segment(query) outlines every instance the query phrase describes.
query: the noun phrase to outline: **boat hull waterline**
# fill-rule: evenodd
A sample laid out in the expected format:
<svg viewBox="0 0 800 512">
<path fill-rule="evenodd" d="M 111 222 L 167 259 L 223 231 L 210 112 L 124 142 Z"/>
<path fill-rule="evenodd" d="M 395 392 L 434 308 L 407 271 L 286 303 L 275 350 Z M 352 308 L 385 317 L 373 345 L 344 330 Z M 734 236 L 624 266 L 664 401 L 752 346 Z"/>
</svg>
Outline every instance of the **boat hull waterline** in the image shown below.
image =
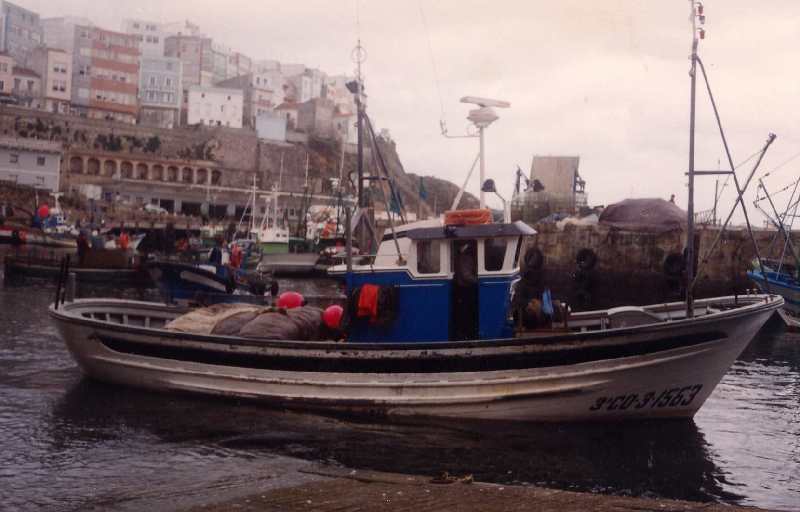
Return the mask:
<svg viewBox="0 0 800 512">
<path fill-rule="evenodd" d="M 751 296 L 749 305 L 695 319 L 667 322 L 638 327 L 525 339 L 419 344 L 356 344 L 324 342 L 285 342 L 177 333 L 159 327 L 179 312 L 154 303 L 84 298 L 50 311 L 67 346 L 85 374 L 97 380 L 159 391 L 178 391 L 263 400 L 289 407 L 342 410 L 359 413 L 532 421 L 580 421 L 693 416 L 752 338 L 783 301 L 779 297 Z"/>
</svg>

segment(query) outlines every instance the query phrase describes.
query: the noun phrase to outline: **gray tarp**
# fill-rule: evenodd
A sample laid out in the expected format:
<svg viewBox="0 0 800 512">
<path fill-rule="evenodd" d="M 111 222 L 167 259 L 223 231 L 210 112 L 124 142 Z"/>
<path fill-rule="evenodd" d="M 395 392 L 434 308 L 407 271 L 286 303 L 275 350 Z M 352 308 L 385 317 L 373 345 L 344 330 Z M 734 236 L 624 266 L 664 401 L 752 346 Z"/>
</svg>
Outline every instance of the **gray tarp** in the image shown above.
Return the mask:
<svg viewBox="0 0 800 512">
<path fill-rule="evenodd" d="M 687 213 L 671 202 L 656 198 L 647 199 L 627 199 L 606 207 L 599 218 L 599 224 L 625 230 L 636 231 L 655 232 L 660 233 L 675 230 L 685 230 L 687 219 Z"/>
</svg>

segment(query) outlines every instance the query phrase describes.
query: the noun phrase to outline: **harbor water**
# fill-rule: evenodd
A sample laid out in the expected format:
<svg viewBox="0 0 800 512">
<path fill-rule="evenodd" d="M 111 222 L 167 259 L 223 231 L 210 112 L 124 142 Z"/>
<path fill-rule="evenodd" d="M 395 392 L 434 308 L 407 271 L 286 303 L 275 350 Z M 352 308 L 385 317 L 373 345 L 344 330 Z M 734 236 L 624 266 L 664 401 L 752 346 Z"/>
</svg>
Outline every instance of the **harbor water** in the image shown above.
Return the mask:
<svg viewBox="0 0 800 512">
<path fill-rule="evenodd" d="M 0 452 L 0 510 L 171 510 L 243 494 L 255 487 L 308 478 L 296 470 L 318 461 L 348 468 L 431 475 L 445 471 L 457 475 L 472 474 L 475 480 L 508 484 L 526 484 L 600 493 L 723 502 L 789 510 L 800 508 L 800 335 L 785 333 L 777 322 L 770 322 L 734 365 L 694 420 L 602 424 L 560 425 L 477 423 L 458 421 L 399 421 L 319 415 L 275 409 L 257 403 L 148 392 L 94 382 L 82 376 L 45 313 L 56 289 L 49 282 L 32 281 L 0 287 Z M 309 293 L 328 293 L 335 285 L 326 282 L 282 283 L 283 289 L 298 287 Z M 146 297 L 152 293 L 99 288 L 81 291 L 86 294 Z"/>
</svg>

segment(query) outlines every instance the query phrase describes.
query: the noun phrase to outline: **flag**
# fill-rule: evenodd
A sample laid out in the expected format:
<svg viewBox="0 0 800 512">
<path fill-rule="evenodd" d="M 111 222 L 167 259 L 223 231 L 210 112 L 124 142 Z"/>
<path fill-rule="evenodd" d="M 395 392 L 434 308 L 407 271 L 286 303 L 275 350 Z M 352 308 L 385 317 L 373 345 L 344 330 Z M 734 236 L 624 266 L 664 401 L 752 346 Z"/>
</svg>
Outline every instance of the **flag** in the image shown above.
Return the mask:
<svg viewBox="0 0 800 512">
<path fill-rule="evenodd" d="M 420 176 L 419 181 L 419 198 L 423 200 L 427 200 L 428 196 L 427 190 L 425 188 L 424 184 L 423 177 Z"/>
</svg>

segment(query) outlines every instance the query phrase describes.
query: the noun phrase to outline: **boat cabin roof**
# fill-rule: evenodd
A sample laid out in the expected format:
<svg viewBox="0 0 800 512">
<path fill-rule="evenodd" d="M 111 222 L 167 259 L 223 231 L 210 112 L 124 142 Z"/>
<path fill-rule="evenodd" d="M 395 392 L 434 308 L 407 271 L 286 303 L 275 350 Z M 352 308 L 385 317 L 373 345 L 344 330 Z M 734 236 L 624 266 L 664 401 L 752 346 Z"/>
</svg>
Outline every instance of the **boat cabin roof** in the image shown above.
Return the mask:
<svg viewBox="0 0 800 512">
<path fill-rule="evenodd" d="M 423 227 L 409 230 L 405 233 L 408 238 L 412 240 L 428 240 L 462 238 L 470 239 L 536 235 L 536 231 L 531 227 L 521 221 L 516 221 L 511 223 L 474 224 L 462 225 L 450 225 L 431 227 Z"/>
</svg>

